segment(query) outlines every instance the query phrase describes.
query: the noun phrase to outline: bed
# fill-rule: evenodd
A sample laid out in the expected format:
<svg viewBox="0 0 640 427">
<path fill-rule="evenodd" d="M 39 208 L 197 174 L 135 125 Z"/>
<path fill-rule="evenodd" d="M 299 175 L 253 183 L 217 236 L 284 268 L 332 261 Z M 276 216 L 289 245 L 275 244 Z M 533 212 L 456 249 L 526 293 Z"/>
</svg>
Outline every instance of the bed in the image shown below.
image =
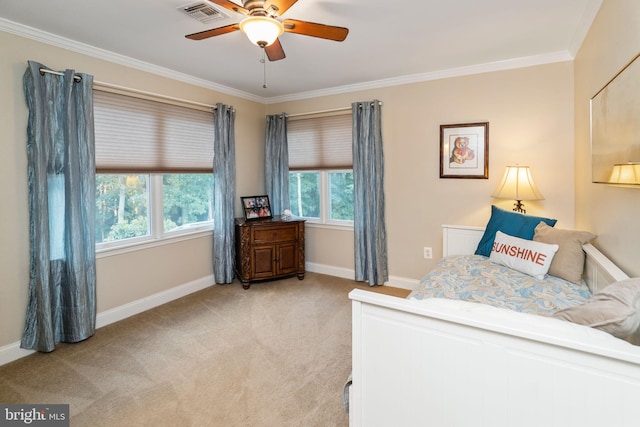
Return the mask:
<svg viewBox="0 0 640 427">
<path fill-rule="evenodd" d="M 404 299 L 362 290 L 354 290 L 348 295 L 352 301 L 352 382 L 349 392 L 349 417 L 351 426 L 562 426 L 637 426 L 640 422 L 640 348 L 603 331 L 547 316 L 520 312 L 474 302 L 438 298 Z M 583 246 L 586 255 L 583 278 L 592 294 L 601 291 L 611 284 L 629 278 L 590 243 Z M 443 256 L 473 254 L 484 233 L 484 227 L 443 226 Z"/>
</svg>

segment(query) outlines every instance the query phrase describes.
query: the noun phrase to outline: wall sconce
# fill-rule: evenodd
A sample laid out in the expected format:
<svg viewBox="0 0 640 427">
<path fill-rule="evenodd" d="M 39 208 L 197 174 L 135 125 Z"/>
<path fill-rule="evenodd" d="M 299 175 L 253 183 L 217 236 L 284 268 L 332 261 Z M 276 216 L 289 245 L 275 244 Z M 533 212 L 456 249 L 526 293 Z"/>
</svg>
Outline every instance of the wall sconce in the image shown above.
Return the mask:
<svg viewBox="0 0 640 427">
<path fill-rule="evenodd" d="M 495 198 L 516 200 L 513 211 L 526 213 L 522 200 L 544 200 L 544 198 L 537 188 L 532 178 L 530 170 L 528 166 L 515 166 L 507 166 L 505 173 L 500 184 L 496 190 L 491 196 Z"/>
<path fill-rule="evenodd" d="M 616 164 L 614 165 L 608 182 L 614 184 L 633 184 L 637 185 L 640 184 L 640 162 L 630 162 L 625 164 Z"/>
</svg>

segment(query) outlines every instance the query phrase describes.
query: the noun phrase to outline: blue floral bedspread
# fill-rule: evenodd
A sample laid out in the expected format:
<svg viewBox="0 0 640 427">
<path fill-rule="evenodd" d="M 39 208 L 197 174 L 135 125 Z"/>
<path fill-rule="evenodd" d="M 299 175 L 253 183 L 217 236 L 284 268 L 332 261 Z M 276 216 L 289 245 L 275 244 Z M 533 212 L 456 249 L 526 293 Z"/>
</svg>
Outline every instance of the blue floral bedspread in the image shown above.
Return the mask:
<svg viewBox="0 0 640 427">
<path fill-rule="evenodd" d="M 542 281 L 504 266 L 492 262 L 486 257 L 478 255 L 455 255 L 446 257 L 439 261 L 438 266 L 421 280 L 418 288 L 410 293 L 408 299 L 444 298 L 471 301 L 521 312 L 543 315 L 547 316 L 560 309 L 584 303 L 591 295 L 586 283 L 575 284 L 553 276 L 548 276 Z"/>
</svg>

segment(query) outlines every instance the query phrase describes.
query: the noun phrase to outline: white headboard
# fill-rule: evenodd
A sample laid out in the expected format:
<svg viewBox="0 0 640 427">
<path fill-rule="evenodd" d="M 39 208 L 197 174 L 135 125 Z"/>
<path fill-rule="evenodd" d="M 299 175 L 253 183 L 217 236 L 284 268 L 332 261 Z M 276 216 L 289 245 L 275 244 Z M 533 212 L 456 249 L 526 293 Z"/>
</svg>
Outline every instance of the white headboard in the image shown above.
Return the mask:
<svg viewBox="0 0 640 427">
<path fill-rule="evenodd" d="M 443 235 L 443 256 L 454 255 L 465 255 L 474 253 L 484 233 L 484 227 L 466 226 L 442 225 Z"/>
<path fill-rule="evenodd" d="M 628 279 L 630 277 L 625 273 L 603 254 L 590 244 L 585 244 L 583 248 L 586 254 L 586 258 L 585 267 L 583 275 L 585 281 L 593 293 L 616 281 Z M 470 226 L 442 225 L 443 233 L 443 256 L 452 255 L 460 255 L 473 254 L 484 232 L 484 227 Z"/>
</svg>

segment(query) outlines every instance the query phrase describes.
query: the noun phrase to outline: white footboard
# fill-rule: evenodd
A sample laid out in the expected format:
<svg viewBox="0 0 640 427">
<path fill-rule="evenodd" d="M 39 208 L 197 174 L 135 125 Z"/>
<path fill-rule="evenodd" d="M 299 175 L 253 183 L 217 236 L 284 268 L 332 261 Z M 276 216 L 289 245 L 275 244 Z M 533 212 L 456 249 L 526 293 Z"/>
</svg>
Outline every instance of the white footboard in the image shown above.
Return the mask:
<svg viewBox="0 0 640 427">
<path fill-rule="evenodd" d="M 350 294 L 353 306 L 353 380 L 350 416 L 353 426 L 447 426 L 505 426 L 558 426 L 640 426 L 640 349 L 600 331 L 558 320 L 504 310 L 472 303 L 445 300 L 413 301 L 355 289 Z"/>
</svg>

